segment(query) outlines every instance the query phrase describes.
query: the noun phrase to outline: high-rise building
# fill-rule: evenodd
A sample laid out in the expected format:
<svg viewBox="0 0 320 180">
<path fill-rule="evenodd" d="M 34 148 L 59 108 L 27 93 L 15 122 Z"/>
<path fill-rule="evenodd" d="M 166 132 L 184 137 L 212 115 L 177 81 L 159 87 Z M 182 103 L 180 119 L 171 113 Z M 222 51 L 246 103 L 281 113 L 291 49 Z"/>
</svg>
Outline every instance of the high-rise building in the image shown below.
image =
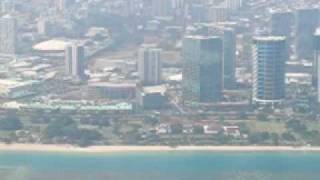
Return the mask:
<svg viewBox="0 0 320 180">
<path fill-rule="evenodd" d="M 222 99 L 223 63 L 223 49 L 222 38 L 215 36 L 186 36 L 183 41 L 183 79 L 182 83 L 183 95 L 183 99 L 185 104 L 195 105 L 199 103 L 208 103 L 217 102 Z"/>
<path fill-rule="evenodd" d="M 272 13 L 271 20 L 271 34 L 275 36 L 284 36 L 288 38 L 290 37 L 293 29 L 294 20 L 294 16 L 292 12 L 291 11 L 288 11 L 284 12 L 276 12 Z"/>
<path fill-rule="evenodd" d="M 207 36 L 208 34 L 221 37 L 223 42 L 223 88 L 227 90 L 235 89 L 236 85 L 236 58 L 237 60 L 236 53 L 236 48 L 237 40 L 236 33 L 234 29 L 234 28 L 223 26 L 217 25 L 219 26 L 209 26 L 206 25 L 197 27 L 199 29 L 196 33 Z"/>
<path fill-rule="evenodd" d="M 316 89 L 317 87 L 318 96 L 318 100 L 320 103 L 320 82 L 319 84 L 320 78 L 320 66 L 319 68 L 320 60 L 320 28 L 318 29 L 317 29 L 314 35 L 314 58 L 313 63 L 312 80 L 312 84 Z"/>
<path fill-rule="evenodd" d="M 0 53 L 5 54 L 10 54 L 12 55 L 16 53 L 16 30 L 16 21 L 13 17 L 9 15 L 6 15 L 0 18 Z"/>
<path fill-rule="evenodd" d="M 262 36 L 260 37 L 255 37 L 253 41 L 254 42 L 253 53 L 253 102 L 260 104 L 270 104 L 272 105 L 280 103 L 285 99 L 285 64 L 288 58 L 288 54 L 287 47 L 286 38 L 281 36 Z"/>
<path fill-rule="evenodd" d="M 79 45 L 75 45 L 73 46 L 72 57 L 72 68 L 73 70 L 72 75 L 80 79 L 84 79 L 85 75 L 84 74 L 85 55 L 84 51 L 84 47 Z"/>
<path fill-rule="evenodd" d="M 235 71 L 236 73 L 236 35 L 235 31 L 231 28 L 224 28 L 223 33 L 223 60 L 224 74 L 224 78 L 223 83 L 224 89 L 231 89 L 235 88 L 236 82 Z"/>
<path fill-rule="evenodd" d="M 139 78 L 140 82 L 144 85 L 157 85 L 161 83 L 161 74 L 162 64 L 161 62 L 162 50 L 151 44 L 143 44 L 139 50 L 138 55 L 138 66 Z"/>
<path fill-rule="evenodd" d="M 70 44 L 72 45 L 67 45 L 65 49 L 65 62 L 66 74 L 78 80 L 83 80 L 85 79 L 84 68 L 85 59 L 84 48 L 83 46 L 76 44 Z"/>
<path fill-rule="evenodd" d="M 313 57 L 313 35 L 315 31 L 319 24 L 319 10 L 317 9 L 299 9 L 298 11 L 297 9 L 295 20 L 296 18 L 296 25 L 295 29 L 296 37 L 296 50 L 297 58 L 300 59 L 312 59 Z"/>
<path fill-rule="evenodd" d="M 72 76 L 72 58 L 73 56 L 72 51 L 73 47 L 72 49 L 72 44 L 68 45 L 65 48 L 65 73 L 68 75 Z"/>
</svg>

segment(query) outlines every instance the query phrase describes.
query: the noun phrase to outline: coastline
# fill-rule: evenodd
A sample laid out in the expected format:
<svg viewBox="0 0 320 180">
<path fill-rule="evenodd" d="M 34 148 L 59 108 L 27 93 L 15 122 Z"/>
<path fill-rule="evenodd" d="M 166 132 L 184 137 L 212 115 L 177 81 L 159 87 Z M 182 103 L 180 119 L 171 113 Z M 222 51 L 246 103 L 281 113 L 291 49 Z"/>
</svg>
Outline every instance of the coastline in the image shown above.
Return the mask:
<svg viewBox="0 0 320 180">
<path fill-rule="evenodd" d="M 98 153 L 131 152 L 161 152 L 184 151 L 194 151 L 229 152 L 320 152 L 320 147 L 303 147 L 281 146 L 180 146 L 176 147 L 162 146 L 95 146 L 87 147 L 83 148 L 70 145 L 56 145 L 34 144 L 0 144 L 0 151 L 33 152 L 51 152 L 74 153 Z"/>
</svg>

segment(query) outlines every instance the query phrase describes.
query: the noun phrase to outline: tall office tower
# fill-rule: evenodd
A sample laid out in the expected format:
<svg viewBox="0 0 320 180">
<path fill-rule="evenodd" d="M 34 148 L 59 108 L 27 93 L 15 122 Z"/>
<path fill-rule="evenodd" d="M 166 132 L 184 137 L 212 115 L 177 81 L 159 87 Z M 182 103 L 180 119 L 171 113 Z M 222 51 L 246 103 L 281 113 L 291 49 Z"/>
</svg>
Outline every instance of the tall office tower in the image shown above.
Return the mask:
<svg viewBox="0 0 320 180">
<path fill-rule="evenodd" d="M 217 102 L 222 99 L 222 89 L 223 69 L 222 65 L 223 57 L 223 47 L 221 38 L 216 36 L 186 36 L 183 41 L 183 50 L 182 54 L 183 58 L 183 79 L 182 83 L 183 95 L 184 104 L 195 105 L 198 103 L 208 103 Z"/>
<path fill-rule="evenodd" d="M 272 13 L 271 20 L 271 31 L 272 35 L 277 36 L 283 36 L 287 37 L 287 40 L 290 37 L 293 29 L 294 20 L 294 16 L 292 12 L 288 11 L 284 12 L 276 12 Z"/>
<path fill-rule="evenodd" d="M 65 73 L 68 75 L 72 76 L 72 51 L 73 47 L 72 49 L 72 44 L 68 44 L 70 45 L 66 45 L 65 50 Z"/>
<path fill-rule="evenodd" d="M 72 75 L 80 79 L 84 79 L 85 77 L 84 72 L 85 56 L 84 52 L 84 48 L 83 46 L 77 45 L 76 44 L 73 46 L 72 55 L 72 68 L 73 70 Z"/>
<path fill-rule="evenodd" d="M 204 33 L 201 34 L 209 34 L 221 37 L 223 41 L 223 88 L 227 90 L 231 90 L 235 88 L 236 86 L 236 78 L 235 74 L 236 70 L 236 58 L 237 60 L 236 53 L 236 48 L 237 40 L 236 33 L 234 29 L 230 27 L 217 26 L 213 26 L 209 27 L 205 26 L 203 27 Z"/>
<path fill-rule="evenodd" d="M 295 26 L 296 34 L 296 50 L 297 58 L 300 59 L 312 59 L 313 57 L 313 35 L 315 31 L 319 24 L 319 10 L 317 9 L 298 9 L 296 13 L 296 28 Z"/>
<path fill-rule="evenodd" d="M 320 103 L 320 82 L 319 84 L 320 78 L 319 79 L 320 73 L 320 66 L 319 68 L 320 60 L 320 28 L 318 28 L 315 33 L 314 36 L 314 58 L 313 63 L 312 80 L 312 84 L 316 89 L 317 87 L 318 95 L 318 99 Z"/>
<path fill-rule="evenodd" d="M 234 89 L 236 85 L 236 79 L 235 75 L 236 69 L 236 34 L 232 28 L 225 28 L 223 32 L 223 60 L 224 74 L 224 78 L 223 83 L 224 89 Z"/>
<path fill-rule="evenodd" d="M 5 54 L 10 54 L 12 55 L 16 53 L 16 34 L 17 36 L 16 29 L 16 20 L 12 17 L 10 15 L 6 15 L 0 18 L 0 53 Z"/>
<path fill-rule="evenodd" d="M 65 63 L 66 73 L 74 78 L 78 80 L 84 80 L 85 78 L 84 70 L 85 56 L 84 51 L 84 47 L 76 44 L 70 44 L 72 45 L 67 45 L 65 49 Z"/>
<path fill-rule="evenodd" d="M 230 14 L 230 9 L 227 8 L 223 6 L 210 6 L 208 10 L 208 14 L 207 18 L 209 22 L 221 22 L 228 21 Z"/>
<path fill-rule="evenodd" d="M 243 1 L 241 0 L 225 0 L 225 2 L 224 2 L 226 6 L 226 8 L 233 10 L 239 10 L 243 5 Z"/>
<path fill-rule="evenodd" d="M 147 44 L 141 46 L 138 53 L 138 66 L 139 78 L 140 82 L 144 85 L 157 85 L 161 83 L 161 73 L 162 65 L 161 61 L 162 51 L 161 49 L 155 47 L 155 45 Z"/>
<path fill-rule="evenodd" d="M 253 41 L 254 42 L 253 53 L 253 102 L 259 104 L 269 104 L 274 105 L 282 102 L 285 98 L 285 64 L 288 58 L 288 52 L 287 47 L 286 38 L 282 36 L 262 36 L 260 37 L 255 37 Z"/>
</svg>

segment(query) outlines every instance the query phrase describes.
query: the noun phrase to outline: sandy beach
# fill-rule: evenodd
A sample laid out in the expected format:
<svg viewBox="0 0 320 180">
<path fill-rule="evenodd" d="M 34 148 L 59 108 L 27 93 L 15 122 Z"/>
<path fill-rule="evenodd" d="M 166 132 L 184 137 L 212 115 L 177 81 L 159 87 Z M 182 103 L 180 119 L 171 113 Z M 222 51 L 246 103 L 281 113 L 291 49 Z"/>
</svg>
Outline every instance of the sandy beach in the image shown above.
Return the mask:
<svg viewBox="0 0 320 180">
<path fill-rule="evenodd" d="M 303 152 L 305 151 L 320 152 L 320 147 L 302 147 L 280 146 L 180 146 L 176 147 L 162 146 L 94 146 L 83 148 L 70 145 L 53 145 L 31 144 L 0 144 L 0 151 L 23 151 L 46 152 L 61 152 L 70 153 L 74 152 L 95 153 L 125 152 L 153 152 L 176 151 L 207 151 L 220 152 L 218 151 L 225 152 L 258 152 L 269 151 L 267 152 L 273 151 L 278 152 L 276 151 L 285 152 L 287 151 L 292 152 Z"/>
</svg>

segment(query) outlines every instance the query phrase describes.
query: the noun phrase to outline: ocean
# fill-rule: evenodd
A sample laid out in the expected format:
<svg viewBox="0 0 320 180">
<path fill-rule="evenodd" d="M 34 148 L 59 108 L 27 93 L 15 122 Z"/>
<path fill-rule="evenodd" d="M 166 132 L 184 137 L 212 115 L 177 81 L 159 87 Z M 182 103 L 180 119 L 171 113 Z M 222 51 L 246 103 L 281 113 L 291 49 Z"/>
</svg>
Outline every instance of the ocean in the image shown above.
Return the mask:
<svg viewBox="0 0 320 180">
<path fill-rule="evenodd" d="M 242 152 L 225 152 L 152 152 L 108 153 L 104 154 L 58 153 L 20 152 L 0 152 L 0 180 L 320 180 L 320 153 L 312 153 L 294 152 L 290 153 L 278 152 Z"/>
</svg>

